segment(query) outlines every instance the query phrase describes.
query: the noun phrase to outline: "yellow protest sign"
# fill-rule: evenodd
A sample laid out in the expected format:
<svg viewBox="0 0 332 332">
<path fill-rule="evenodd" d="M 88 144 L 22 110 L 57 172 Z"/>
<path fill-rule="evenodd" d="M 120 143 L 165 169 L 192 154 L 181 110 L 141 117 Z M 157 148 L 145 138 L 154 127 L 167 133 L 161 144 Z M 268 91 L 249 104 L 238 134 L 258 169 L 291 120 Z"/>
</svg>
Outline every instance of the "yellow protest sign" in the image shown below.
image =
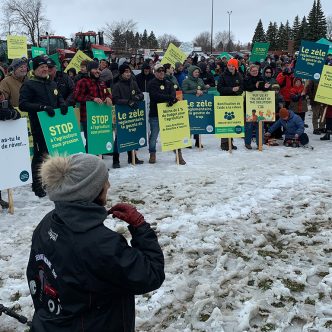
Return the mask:
<svg viewBox="0 0 332 332">
<path fill-rule="evenodd" d="M 215 136 L 219 138 L 231 138 L 244 137 L 244 103 L 243 96 L 215 96 L 214 99 L 215 128 Z"/>
<path fill-rule="evenodd" d="M 76 72 L 78 72 L 80 71 L 80 67 L 81 63 L 83 60 L 92 61 L 92 60 L 90 57 L 80 50 L 79 50 L 71 60 L 68 65 L 64 71 L 66 72 L 71 68 L 75 68 Z"/>
<path fill-rule="evenodd" d="M 332 67 L 327 65 L 324 65 L 315 97 L 315 101 L 318 102 L 329 105 L 332 105 Z"/>
<path fill-rule="evenodd" d="M 253 92 L 246 92 L 246 122 L 267 121 L 275 121 L 275 91 L 255 91 Z"/>
<path fill-rule="evenodd" d="M 187 101 L 179 101 L 172 106 L 168 107 L 166 103 L 161 103 L 157 105 L 158 109 L 158 114 L 160 130 L 160 135 L 162 151 L 167 151 L 184 148 L 184 147 L 191 146 L 188 105 Z"/>
<path fill-rule="evenodd" d="M 162 60 L 161 63 L 162 64 L 170 63 L 173 67 L 175 67 L 175 63 L 178 62 L 182 63 L 187 59 L 187 55 L 172 43 L 170 43 Z"/>
<path fill-rule="evenodd" d="M 8 59 L 12 59 L 26 57 L 27 59 L 27 40 L 26 36 L 21 36 L 7 35 L 7 45 Z"/>
</svg>

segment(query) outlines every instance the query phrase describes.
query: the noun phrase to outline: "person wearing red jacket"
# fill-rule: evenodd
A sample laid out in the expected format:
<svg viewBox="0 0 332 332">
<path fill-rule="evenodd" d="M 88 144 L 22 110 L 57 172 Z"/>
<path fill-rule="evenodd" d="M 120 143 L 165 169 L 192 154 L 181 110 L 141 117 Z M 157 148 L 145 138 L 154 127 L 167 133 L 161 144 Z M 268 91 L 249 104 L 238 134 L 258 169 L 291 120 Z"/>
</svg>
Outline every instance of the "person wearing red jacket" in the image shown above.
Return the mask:
<svg viewBox="0 0 332 332">
<path fill-rule="evenodd" d="M 305 112 L 307 111 L 307 107 L 306 94 L 305 88 L 301 78 L 294 78 L 293 85 L 293 86 L 290 91 L 290 95 L 291 99 L 290 108 L 292 110 L 298 115 L 302 118 L 303 121 L 305 121 Z"/>
<path fill-rule="evenodd" d="M 277 75 L 276 79 L 278 83 L 280 86 L 280 92 L 284 99 L 286 108 L 288 108 L 290 104 L 291 100 L 291 92 L 290 92 L 293 85 L 294 75 L 291 68 L 291 64 L 288 62 L 286 62 L 281 72 Z"/>
<path fill-rule="evenodd" d="M 105 82 L 100 81 L 100 76 L 99 63 L 95 61 L 92 61 L 87 64 L 88 77 L 82 79 L 77 82 L 74 92 L 74 97 L 75 101 L 80 103 L 80 119 L 86 141 L 86 151 L 88 151 L 87 130 L 86 104 L 87 101 L 91 101 L 95 102 L 99 104 L 105 103 L 110 106 L 112 105 L 112 97 L 106 86 Z"/>
</svg>

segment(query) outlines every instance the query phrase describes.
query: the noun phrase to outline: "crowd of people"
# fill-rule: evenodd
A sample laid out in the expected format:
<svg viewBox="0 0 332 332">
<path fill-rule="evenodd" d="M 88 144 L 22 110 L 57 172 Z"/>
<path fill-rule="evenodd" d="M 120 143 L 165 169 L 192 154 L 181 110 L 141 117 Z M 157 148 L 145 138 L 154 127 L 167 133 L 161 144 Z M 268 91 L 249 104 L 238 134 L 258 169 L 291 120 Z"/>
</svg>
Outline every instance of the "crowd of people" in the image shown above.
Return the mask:
<svg viewBox="0 0 332 332">
<path fill-rule="evenodd" d="M 38 171 L 48 151 L 38 118 L 37 113 L 44 110 L 52 118 L 55 114 L 54 109 L 60 108 L 62 116 L 66 116 L 69 106 L 79 105 L 81 126 L 86 139 L 86 148 L 88 152 L 86 109 L 86 101 L 92 101 L 109 105 L 128 105 L 134 108 L 143 98 L 143 92 L 148 92 L 150 96 L 149 125 L 149 163 L 156 163 L 156 144 L 159 133 L 157 103 L 166 103 L 171 106 L 178 101 L 177 92 L 201 96 L 214 89 L 222 96 L 239 96 L 245 91 L 275 91 L 275 105 L 276 123 L 266 123 L 261 134 L 254 113 L 251 120 L 245 123 L 245 147 L 251 151 L 254 137 L 258 143 L 260 135 L 264 136 L 264 141 L 276 143 L 285 134 L 284 144 L 288 146 L 306 145 L 309 139 L 305 132 L 305 114 L 310 106 L 313 114 L 312 118 L 313 134 L 324 134 L 320 140 L 329 140 L 332 128 L 332 108 L 314 101 L 319 81 L 301 79 L 293 76 L 297 58 L 290 56 L 269 56 L 260 63 L 250 63 L 248 56 L 228 58 L 224 56 L 220 58 L 189 55 L 184 63 L 176 63 L 174 67 L 169 63 L 162 65 L 158 59 L 145 58 L 141 57 L 137 63 L 135 58 L 119 58 L 113 53 L 109 60 L 82 61 L 79 72 L 72 68 L 65 70 L 69 63 L 67 59 L 62 61 L 61 70 L 57 70 L 56 63 L 46 56 L 37 56 L 28 63 L 27 59 L 14 59 L 6 72 L 1 66 L 0 97 L 2 101 L 0 112 L 0 120 L 20 118 L 16 108 L 29 114 L 34 146 L 34 152 L 32 162 L 32 189 L 38 197 L 44 197 L 46 194 L 38 175 Z M 113 168 L 120 168 L 120 161 L 115 139 L 115 149 L 113 153 Z M 230 147 L 227 139 L 221 139 L 220 146 L 222 150 L 237 149 L 233 142 Z M 186 164 L 180 149 L 178 153 L 178 160 L 181 165 Z M 198 135 L 194 135 L 195 147 L 202 147 Z M 135 163 L 140 166 L 143 162 L 134 151 Z M 328 54 L 326 64 L 332 65 L 332 55 Z M 128 151 L 128 162 L 132 163 L 133 154 Z M 2 207 L 7 207 L 6 202 L 1 200 Z"/>
</svg>

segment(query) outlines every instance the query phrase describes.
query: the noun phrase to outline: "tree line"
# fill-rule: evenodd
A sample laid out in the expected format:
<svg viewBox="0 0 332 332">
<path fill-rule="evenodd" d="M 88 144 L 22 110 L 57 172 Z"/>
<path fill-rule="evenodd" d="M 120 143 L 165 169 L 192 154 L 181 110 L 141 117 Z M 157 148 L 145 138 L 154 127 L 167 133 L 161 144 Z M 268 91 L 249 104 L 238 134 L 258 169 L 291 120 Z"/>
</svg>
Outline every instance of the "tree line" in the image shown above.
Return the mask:
<svg viewBox="0 0 332 332">
<path fill-rule="evenodd" d="M 272 22 L 270 21 L 266 31 L 264 29 L 262 20 L 260 19 L 255 30 L 252 42 L 270 42 L 270 50 L 274 51 L 277 50 L 288 50 L 289 46 L 289 41 L 293 41 L 293 49 L 298 51 L 302 39 L 312 41 L 316 41 L 323 37 L 328 39 L 332 38 L 332 17 L 326 18 L 322 9 L 320 0 L 314 0 L 313 6 L 307 16 L 304 16 L 301 20 L 298 14 L 294 19 L 292 27 L 287 19 L 286 24 L 282 23 L 278 26 L 276 22 Z"/>
</svg>

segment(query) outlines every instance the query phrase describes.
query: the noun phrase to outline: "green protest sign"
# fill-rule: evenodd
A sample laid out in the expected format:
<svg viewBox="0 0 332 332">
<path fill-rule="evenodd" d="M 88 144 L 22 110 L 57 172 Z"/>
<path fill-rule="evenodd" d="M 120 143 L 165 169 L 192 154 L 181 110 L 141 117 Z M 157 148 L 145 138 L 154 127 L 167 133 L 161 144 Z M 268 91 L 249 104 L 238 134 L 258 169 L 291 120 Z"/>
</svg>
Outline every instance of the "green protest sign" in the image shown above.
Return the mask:
<svg viewBox="0 0 332 332">
<path fill-rule="evenodd" d="M 31 47 L 32 57 L 33 58 L 34 58 L 40 55 L 46 55 L 46 48 L 42 47 Z"/>
<path fill-rule="evenodd" d="M 37 112 L 38 116 L 41 126 L 47 147 L 50 155 L 60 154 L 61 155 L 65 154 L 69 155 L 79 153 L 84 153 L 85 151 L 81 135 L 75 115 L 73 107 L 69 107 L 67 115 L 62 115 L 59 109 L 55 109 L 55 116 L 51 117 L 45 112 Z"/>
<path fill-rule="evenodd" d="M 56 64 L 57 71 L 61 71 L 61 66 L 58 53 L 54 53 L 56 54 L 50 55 L 49 54 L 48 58 L 52 59 Z"/>
<path fill-rule="evenodd" d="M 251 55 L 250 56 L 250 62 L 259 62 L 264 61 L 267 55 L 270 43 L 260 42 L 255 42 L 253 46 Z"/>
<path fill-rule="evenodd" d="M 113 152 L 113 139 L 112 116 L 112 107 L 105 104 L 98 104 L 94 102 L 86 102 L 87 116 L 87 127 L 88 153 L 97 155 L 98 154 L 104 154 Z"/>
<path fill-rule="evenodd" d="M 106 53 L 102 50 L 97 49 L 93 48 L 92 47 L 93 57 L 98 59 L 99 60 L 105 59 L 108 57 L 104 54 Z"/>
</svg>

